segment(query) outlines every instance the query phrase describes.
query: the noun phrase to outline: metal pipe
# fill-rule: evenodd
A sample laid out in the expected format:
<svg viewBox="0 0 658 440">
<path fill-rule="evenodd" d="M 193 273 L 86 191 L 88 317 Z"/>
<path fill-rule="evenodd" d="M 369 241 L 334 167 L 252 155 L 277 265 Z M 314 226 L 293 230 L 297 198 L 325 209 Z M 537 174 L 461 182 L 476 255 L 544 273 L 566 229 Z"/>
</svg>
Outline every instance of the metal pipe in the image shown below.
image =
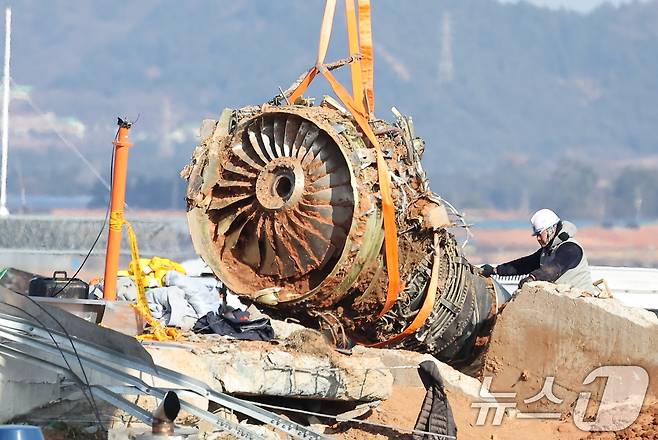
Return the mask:
<svg viewBox="0 0 658 440">
<path fill-rule="evenodd" d="M 124 217 L 126 184 L 128 163 L 128 150 L 132 145 L 128 139 L 129 133 L 132 123 L 118 118 L 118 122 L 119 128 L 117 138 L 113 143 L 115 150 L 111 197 L 109 231 L 107 245 L 103 295 L 105 300 L 116 300 L 116 285 L 121 243 L 122 226 Z"/>
<path fill-rule="evenodd" d="M 181 408 L 179 399 L 176 393 L 172 391 L 168 391 L 160 404 L 153 412 L 152 433 L 159 436 L 166 436 L 173 435 L 175 430 L 175 424 L 174 422 Z"/>
<path fill-rule="evenodd" d="M 6 205 L 7 169 L 8 141 L 9 115 L 10 87 L 10 58 L 11 36 L 11 8 L 6 8 L 6 24 L 5 41 L 4 64 L 3 93 L 2 122 L 2 153 L 0 173 L 0 216 L 8 216 L 9 212 Z"/>
</svg>

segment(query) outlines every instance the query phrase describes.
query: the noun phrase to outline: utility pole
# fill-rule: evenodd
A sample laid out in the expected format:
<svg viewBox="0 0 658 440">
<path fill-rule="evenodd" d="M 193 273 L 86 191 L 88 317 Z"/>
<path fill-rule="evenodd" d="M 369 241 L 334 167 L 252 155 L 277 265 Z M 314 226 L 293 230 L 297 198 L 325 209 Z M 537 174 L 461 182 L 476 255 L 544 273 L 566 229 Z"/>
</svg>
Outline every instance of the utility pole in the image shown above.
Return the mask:
<svg viewBox="0 0 658 440">
<path fill-rule="evenodd" d="M 439 64 L 439 83 L 443 84 L 451 82 L 454 77 L 454 69 L 452 47 L 452 18 L 450 12 L 444 12 L 442 16 L 441 35 L 441 50 Z"/>
<path fill-rule="evenodd" d="M 171 106 L 171 100 L 166 96 L 163 101 L 162 112 L 162 138 L 159 151 L 162 157 L 169 158 L 173 157 L 175 152 L 172 136 L 172 132 L 174 129 L 174 120 L 175 116 Z M 181 180 L 177 173 L 172 173 L 172 179 L 169 204 L 171 209 L 174 209 L 178 200 L 178 186 Z"/>
<path fill-rule="evenodd" d="M 8 216 L 9 212 L 7 208 L 7 171 L 8 141 L 9 110 L 10 92 L 10 54 L 11 32 L 11 8 L 6 8 L 6 22 L 5 43 L 4 66 L 3 91 L 2 135 L 2 153 L 0 171 L 0 216 Z"/>
</svg>

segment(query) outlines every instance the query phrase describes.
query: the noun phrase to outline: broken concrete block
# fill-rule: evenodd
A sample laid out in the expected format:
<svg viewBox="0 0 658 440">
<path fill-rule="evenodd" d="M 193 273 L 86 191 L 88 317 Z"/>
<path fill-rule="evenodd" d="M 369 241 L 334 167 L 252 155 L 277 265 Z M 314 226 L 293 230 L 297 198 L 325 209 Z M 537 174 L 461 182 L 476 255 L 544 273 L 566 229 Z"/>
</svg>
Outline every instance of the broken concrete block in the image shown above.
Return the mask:
<svg viewBox="0 0 658 440">
<path fill-rule="evenodd" d="M 393 380 L 389 372 L 377 370 L 381 365 L 378 359 L 362 357 L 354 358 L 345 357 L 333 360 L 306 355 L 293 355 L 276 349 L 267 353 L 251 350 L 232 351 L 218 355 L 202 355 L 212 372 L 228 393 L 255 395 L 270 395 L 294 397 L 311 397 L 338 400 L 374 400 L 385 399 L 390 394 Z M 225 358 L 220 360 L 217 356 Z"/>
<path fill-rule="evenodd" d="M 170 369 L 197 379 L 215 387 L 219 392 L 221 389 L 216 382 L 214 384 L 213 378 L 207 369 L 205 364 L 195 355 L 191 351 L 184 347 L 176 346 L 167 347 L 162 345 L 146 345 L 145 347 L 152 357 L 155 364 Z M 178 398 L 203 409 L 208 409 L 208 399 L 200 396 L 195 393 L 177 390 Z M 152 379 L 155 387 L 166 387 L 172 385 L 167 382 L 154 376 Z"/>
<path fill-rule="evenodd" d="M 291 344 L 289 340 L 283 345 L 252 341 L 238 341 L 215 337 L 212 344 L 206 344 L 207 349 L 195 350 L 199 361 L 204 364 L 214 379 L 228 394 L 249 395 L 263 395 L 314 398 L 336 400 L 361 400 L 365 401 L 384 400 L 392 393 L 393 376 L 384 366 L 378 356 L 365 353 L 349 356 L 338 353 L 322 340 L 311 340 L 322 336 L 306 330 L 302 333 L 311 339 L 300 338 L 298 344 Z"/>
<path fill-rule="evenodd" d="M 23 361 L 0 355 L 0 399 L 3 403 L 0 407 L 0 423 L 6 422 L 17 416 L 28 413 L 33 410 L 61 397 L 61 388 L 64 377 L 51 370 L 32 365 Z"/>
<path fill-rule="evenodd" d="M 477 379 L 462 373 L 428 354 L 424 354 L 402 350 L 379 350 L 379 351 L 382 362 L 389 368 L 394 378 L 394 386 L 401 386 L 423 387 L 417 368 L 412 368 L 423 362 L 429 360 L 436 364 L 441 374 L 445 388 L 449 391 L 466 396 L 469 400 L 480 399 L 481 382 Z M 359 348 L 358 350 L 369 351 L 374 349 Z"/>
<path fill-rule="evenodd" d="M 295 332 L 304 330 L 307 328 L 297 323 L 283 321 L 274 319 L 269 319 L 277 339 L 282 340 L 289 338 Z"/>
<path fill-rule="evenodd" d="M 341 422 L 349 421 L 354 419 L 361 418 L 365 415 L 371 413 L 373 409 L 378 407 L 381 403 L 381 401 L 375 401 L 371 402 L 366 402 L 358 405 L 353 409 L 349 411 L 341 413 L 336 416 L 336 421 Z"/>
<path fill-rule="evenodd" d="M 311 429 L 315 432 L 319 434 L 324 434 L 324 433 L 328 426 L 326 425 L 319 419 L 315 416 L 312 415 L 308 417 L 308 424 Z"/>
<path fill-rule="evenodd" d="M 539 411 L 569 411 L 579 397 L 579 392 L 591 392 L 593 400 L 599 400 L 606 383 L 604 377 L 589 384 L 584 384 L 585 378 L 600 366 L 636 366 L 645 369 L 649 378 L 658 378 L 658 318 L 652 313 L 642 309 L 628 307 L 614 299 L 603 299 L 581 296 L 582 292 L 549 283 L 534 282 L 527 284 L 505 307 L 498 317 L 485 358 L 484 376 L 493 376 L 492 390 L 516 393 L 517 408 Z M 553 382 L 553 392 L 559 403 L 543 398 L 536 402 L 522 402 L 535 396 L 541 391 L 547 380 Z M 650 381 L 648 395 L 658 396 L 658 382 Z M 629 387 L 633 378 L 628 377 L 624 381 Z"/>
</svg>

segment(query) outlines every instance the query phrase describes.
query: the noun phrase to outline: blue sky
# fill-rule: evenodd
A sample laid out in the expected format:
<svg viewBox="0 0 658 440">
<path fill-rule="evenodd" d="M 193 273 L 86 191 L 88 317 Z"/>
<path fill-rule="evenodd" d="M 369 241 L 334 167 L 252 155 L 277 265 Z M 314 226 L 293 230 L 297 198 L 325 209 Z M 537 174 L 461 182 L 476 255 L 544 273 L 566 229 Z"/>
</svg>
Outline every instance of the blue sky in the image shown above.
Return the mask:
<svg viewBox="0 0 658 440">
<path fill-rule="evenodd" d="M 634 0 L 498 0 L 505 3 L 516 3 L 520 1 L 526 1 L 537 5 L 556 9 L 561 8 L 570 9 L 582 12 L 587 12 L 604 3 L 608 3 L 616 5 L 632 2 Z M 648 0 L 641 0 L 646 1 Z"/>
</svg>

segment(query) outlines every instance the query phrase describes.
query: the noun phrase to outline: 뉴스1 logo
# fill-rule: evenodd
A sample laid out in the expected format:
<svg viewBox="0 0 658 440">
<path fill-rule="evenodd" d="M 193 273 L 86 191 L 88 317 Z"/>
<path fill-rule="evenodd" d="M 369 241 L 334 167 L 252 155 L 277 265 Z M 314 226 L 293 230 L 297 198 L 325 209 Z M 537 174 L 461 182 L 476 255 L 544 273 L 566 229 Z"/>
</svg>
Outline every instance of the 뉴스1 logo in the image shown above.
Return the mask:
<svg viewBox="0 0 658 440">
<path fill-rule="evenodd" d="M 639 366 L 601 366 L 590 372 L 584 380 L 582 385 L 588 385 L 598 378 L 602 377 L 607 378 L 602 397 L 595 417 L 593 421 L 586 420 L 585 414 L 590 403 L 591 393 L 587 392 L 580 392 L 577 399 L 573 414 L 573 423 L 580 429 L 584 431 L 618 431 L 626 428 L 632 424 L 638 417 L 644 401 L 649 382 L 649 376 L 645 369 Z M 486 422 L 490 410 L 494 410 L 492 425 L 499 426 L 508 408 L 516 408 L 517 403 L 513 401 L 500 402 L 496 399 L 512 399 L 516 397 L 516 392 L 504 392 L 490 393 L 492 377 L 488 376 L 483 378 L 479 394 L 482 400 L 471 404 L 471 408 L 479 408 L 476 425 L 483 426 Z M 554 394 L 553 387 L 555 379 L 552 375 L 545 378 L 542 388 L 536 395 L 524 400 L 526 404 L 533 403 L 545 399 L 555 404 L 560 404 L 564 401 Z M 515 417 L 519 419 L 558 419 L 562 416 L 559 412 L 516 412 Z"/>
</svg>

